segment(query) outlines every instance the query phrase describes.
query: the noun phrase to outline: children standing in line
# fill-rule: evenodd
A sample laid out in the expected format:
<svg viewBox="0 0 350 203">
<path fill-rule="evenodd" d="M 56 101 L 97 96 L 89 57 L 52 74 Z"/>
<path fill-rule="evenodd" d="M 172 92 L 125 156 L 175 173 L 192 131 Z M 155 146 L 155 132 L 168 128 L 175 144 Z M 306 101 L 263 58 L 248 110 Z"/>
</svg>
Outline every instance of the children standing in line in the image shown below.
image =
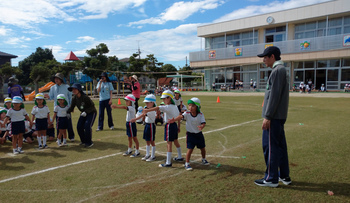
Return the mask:
<svg viewBox="0 0 350 203">
<path fill-rule="evenodd" d="M 68 145 L 67 144 L 67 140 L 66 142 L 67 136 L 68 121 L 67 114 L 67 110 L 69 109 L 68 102 L 67 102 L 64 94 L 61 94 L 57 95 L 57 104 L 54 109 L 54 115 L 52 119 L 53 121 L 57 118 L 56 124 L 58 131 L 59 129 L 59 133 L 57 137 L 57 143 L 59 147 Z M 62 138 L 63 136 L 63 143 L 61 143 Z"/>
<path fill-rule="evenodd" d="M 179 115 L 179 111 L 177 107 L 176 108 L 175 103 L 173 99 L 173 93 L 169 90 L 165 90 L 162 94 L 161 99 L 163 99 L 165 106 L 154 107 L 149 109 L 144 109 L 144 114 L 145 114 L 152 111 L 156 111 L 161 110 L 159 111 L 164 112 L 164 121 L 166 122 L 165 126 L 164 135 L 164 140 L 167 141 L 167 156 L 166 163 L 164 164 L 160 164 L 159 167 L 172 167 L 171 156 L 172 158 L 172 145 L 173 141 L 174 143 L 177 148 L 178 156 L 173 159 L 175 161 L 183 161 L 183 159 L 181 153 L 181 149 L 180 145 L 178 141 L 178 133 L 180 128 L 179 129 L 176 123 L 169 123 L 168 121 L 178 116 Z M 179 123 L 178 122 L 179 126 L 180 127 L 180 121 Z"/>
<path fill-rule="evenodd" d="M 135 101 L 135 97 L 131 94 L 128 94 L 124 99 L 126 103 L 126 106 L 118 106 L 114 104 L 113 104 L 110 106 L 114 109 L 125 109 L 127 110 L 126 119 L 126 133 L 128 137 L 128 150 L 122 155 L 125 156 L 132 154 L 132 141 L 134 141 L 136 146 L 136 149 L 134 154 L 129 157 L 133 157 L 132 158 L 140 156 L 139 147 L 139 143 L 137 137 L 137 133 L 136 124 L 135 122 L 131 122 L 130 123 L 131 119 L 135 118 L 135 109 L 134 105 Z"/>
<path fill-rule="evenodd" d="M 37 138 L 39 147 L 37 148 L 41 149 L 44 148 L 48 148 L 46 141 L 47 139 L 46 132 L 48 124 L 50 121 L 50 111 L 48 107 L 46 106 L 46 102 L 42 93 L 38 93 L 35 97 L 35 105 L 32 110 L 31 112 L 32 116 L 32 123 L 33 123 L 35 119 L 35 123 L 37 134 Z M 41 137 L 43 141 L 43 143 L 41 143 L 41 142 Z"/>
<path fill-rule="evenodd" d="M 181 97 L 180 91 L 177 89 L 174 91 L 175 96 L 173 100 L 174 100 L 175 104 L 177 107 L 180 113 L 181 113 L 182 105 L 183 101 Z"/>
<path fill-rule="evenodd" d="M 4 121 L 6 117 L 7 111 L 5 108 L 0 107 L 0 144 L 1 144 L 5 143 L 6 139 L 3 139 L 6 132 L 6 123 L 5 125 Z"/>
<path fill-rule="evenodd" d="M 25 124 L 24 119 L 26 119 L 30 122 L 30 126 L 32 126 L 32 123 L 29 118 L 25 109 L 24 108 L 23 100 L 20 96 L 15 96 L 12 101 L 13 108 L 9 109 L 6 116 L 4 123 L 7 123 L 9 119 L 11 119 L 11 123 L 12 127 L 11 126 L 13 140 L 12 138 L 13 152 L 14 154 L 25 153 L 22 149 L 23 139 L 23 135 L 25 131 Z M 17 145 L 18 143 L 18 147 L 17 149 Z"/>
<path fill-rule="evenodd" d="M 170 122 L 181 120 L 183 118 L 187 119 L 186 120 L 186 139 L 188 151 L 187 150 L 185 168 L 187 170 L 192 170 L 192 168 L 189 163 L 191 155 L 195 146 L 201 150 L 202 160 L 202 164 L 205 165 L 209 165 L 209 163 L 206 159 L 205 141 L 204 137 L 202 133 L 202 129 L 205 127 L 206 123 L 203 113 L 201 113 L 200 108 L 200 100 L 194 97 L 189 100 L 188 101 L 189 109 L 190 110 L 185 112 Z"/>
<path fill-rule="evenodd" d="M 143 139 L 145 139 L 146 143 L 146 155 L 140 160 L 151 162 L 149 161 L 153 161 L 156 159 L 155 154 L 156 149 L 155 144 L 155 140 L 156 126 L 155 124 L 156 112 L 154 111 L 143 114 L 139 116 L 130 120 L 130 122 L 134 122 L 141 118 L 145 118 L 145 126 L 143 135 Z M 152 94 L 146 96 L 143 102 L 147 105 L 146 109 L 150 109 L 151 108 L 156 107 L 156 97 Z M 152 149 L 151 154 L 151 156 L 149 152 L 150 150 L 150 145 L 152 145 Z"/>
</svg>

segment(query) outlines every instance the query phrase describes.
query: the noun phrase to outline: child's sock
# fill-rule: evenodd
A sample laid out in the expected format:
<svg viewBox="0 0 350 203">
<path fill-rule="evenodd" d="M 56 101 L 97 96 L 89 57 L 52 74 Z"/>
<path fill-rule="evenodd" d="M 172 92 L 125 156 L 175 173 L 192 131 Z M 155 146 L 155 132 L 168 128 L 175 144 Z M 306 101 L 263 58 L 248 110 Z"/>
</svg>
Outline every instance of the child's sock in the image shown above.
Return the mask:
<svg viewBox="0 0 350 203">
<path fill-rule="evenodd" d="M 206 158 L 202 158 L 202 161 L 206 161 Z"/>
<path fill-rule="evenodd" d="M 47 138 L 45 134 L 43 137 L 43 145 L 45 146 L 47 143 Z"/>
<path fill-rule="evenodd" d="M 67 143 L 66 138 L 63 138 L 63 143 Z"/>
<path fill-rule="evenodd" d="M 189 162 L 187 162 L 186 161 L 185 166 L 188 166 L 189 164 Z"/>
<path fill-rule="evenodd" d="M 37 138 L 39 147 L 41 145 L 42 145 L 41 141 L 41 137 L 39 135 Z"/>
<path fill-rule="evenodd" d="M 167 159 L 166 164 L 171 164 L 172 152 L 167 152 Z"/>
<path fill-rule="evenodd" d="M 181 149 L 181 147 L 179 147 L 178 149 L 177 147 L 178 157 L 178 158 L 182 158 Z"/>
<path fill-rule="evenodd" d="M 146 145 L 146 154 L 147 158 L 150 154 L 149 155 L 150 147 L 149 145 Z"/>
<path fill-rule="evenodd" d="M 138 154 L 139 152 L 139 150 L 137 148 L 135 151 L 135 154 Z"/>
<path fill-rule="evenodd" d="M 155 157 L 156 146 L 152 146 L 152 148 L 151 157 Z"/>
<path fill-rule="evenodd" d="M 128 152 L 131 152 L 132 150 L 132 148 L 128 148 Z"/>
</svg>

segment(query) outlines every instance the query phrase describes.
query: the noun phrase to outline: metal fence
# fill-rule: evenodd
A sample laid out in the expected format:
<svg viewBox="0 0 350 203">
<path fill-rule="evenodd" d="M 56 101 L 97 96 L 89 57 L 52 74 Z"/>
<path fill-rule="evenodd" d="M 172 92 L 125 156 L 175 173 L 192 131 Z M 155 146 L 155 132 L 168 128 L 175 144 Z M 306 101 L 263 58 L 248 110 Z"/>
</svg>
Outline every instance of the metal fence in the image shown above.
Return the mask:
<svg viewBox="0 0 350 203">
<path fill-rule="evenodd" d="M 309 52 L 321 51 L 341 49 L 350 48 L 350 46 L 344 46 L 344 41 L 345 37 L 350 35 L 335 35 L 331 36 L 320 37 L 291 40 L 278 42 L 266 43 L 250 45 L 225 48 L 204 50 L 206 51 L 191 52 L 189 56 L 190 62 L 207 61 L 213 60 L 230 59 L 246 57 L 253 57 L 258 54 L 262 53 L 266 45 L 270 45 L 272 44 L 280 48 L 282 54 L 302 53 Z M 241 48 L 241 53 L 239 54 L 235 53 L 237 48 Z M 213 53 L 212 51 L 215 51 L 215 56 L 209 56 L 210 52 Z M 302 46 L 307 42 L 308 46 Z"/>
</svg>

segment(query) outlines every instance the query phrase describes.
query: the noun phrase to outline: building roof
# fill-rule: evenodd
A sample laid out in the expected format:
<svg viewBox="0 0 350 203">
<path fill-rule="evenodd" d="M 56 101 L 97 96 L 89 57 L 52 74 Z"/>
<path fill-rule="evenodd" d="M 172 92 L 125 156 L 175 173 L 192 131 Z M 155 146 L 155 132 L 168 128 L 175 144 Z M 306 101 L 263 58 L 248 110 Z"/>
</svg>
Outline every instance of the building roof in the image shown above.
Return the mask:
<svg viewBox="0 0 350 203">
<path fill-rule="evenodd" d="M 17 58 L 18 56 L 10 54 L 3 52 L 0 51 L 0 57 L 4 57 L 13 58 Z"/>
<path fill-rule="evenodd" d="M 71 51 L 64 60 L 67 61 L 79 61 L 79 58 Z"/>
</svg>

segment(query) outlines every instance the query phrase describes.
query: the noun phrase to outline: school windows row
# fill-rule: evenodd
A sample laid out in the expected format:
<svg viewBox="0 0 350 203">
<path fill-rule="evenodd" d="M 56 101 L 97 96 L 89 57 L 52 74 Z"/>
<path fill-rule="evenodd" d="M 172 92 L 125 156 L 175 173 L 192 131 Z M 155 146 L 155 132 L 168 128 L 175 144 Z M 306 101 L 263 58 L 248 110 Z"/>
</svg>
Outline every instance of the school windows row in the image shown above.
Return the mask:
<svg viewBox="0 0 350 203">
<path fill-rule="evenodd" d="M 298 86 L 301 82 L 306 82 L 311 79 L 315 89 L 319 89 L 323 83 L 328 90 L 340 90 L 344 88 L 345 84 L 350 84 L 350 58 L 343 58 L 341 59 L 327 59 L 307 61 L 301 61 L 285 62 L 289 76 L 290 82 L 291 89 L 294 84 Z M 253 64 L 251 65 L 229 67 L 218 67 L 207 69 L 205 71 L 206 88 L 211 90 L 211 84 L 214 82 L 218 87 L 222 85 L 230 86 L 234 86 L 236 80 L 243 81 L 243 85 L 245 89 L 249 88 L 251 80 L 256 81 L 258 89 L 265 89 L 266 87 L 267 80 L 272 70 L 271 68 L 266 68 L 265 64 Z"/>
</svg>

